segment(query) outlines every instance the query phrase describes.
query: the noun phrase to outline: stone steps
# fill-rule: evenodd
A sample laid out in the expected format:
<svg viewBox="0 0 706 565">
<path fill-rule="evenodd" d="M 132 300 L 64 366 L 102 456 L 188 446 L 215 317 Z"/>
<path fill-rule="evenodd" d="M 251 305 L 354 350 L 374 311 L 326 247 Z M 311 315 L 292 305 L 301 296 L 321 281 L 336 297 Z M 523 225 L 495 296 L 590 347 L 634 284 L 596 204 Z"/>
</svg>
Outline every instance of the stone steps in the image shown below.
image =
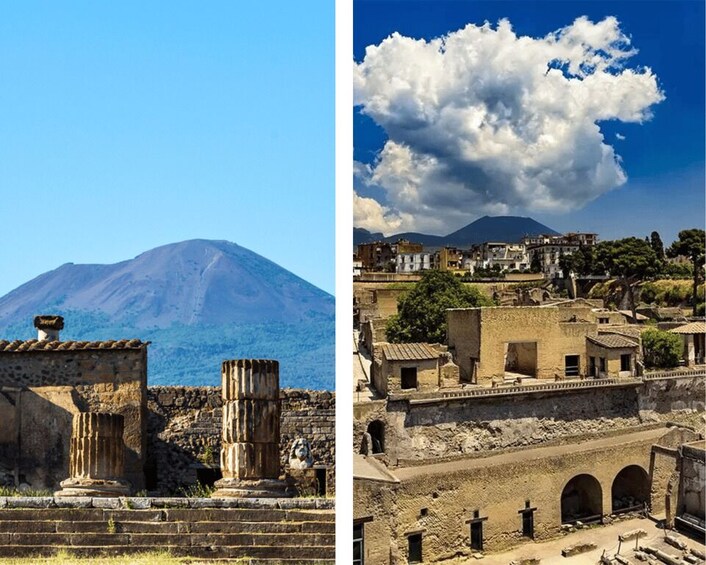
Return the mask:
<svg viewBox="0 0 706 565">
<path fill-rule="evenodd" d="M 205 534 L 210 533 L 231 533 L 235 534 L 258 533 L 286 534 L 305 533 L 333 534 L 335 530 L 335 521 L 281 522 L 154 522 L 132 521 L 115 521 L 116 532 L 121 533 Z M 107 529 L 107 521 L 68 521 L 46 520 L 24 520 L 18 521 L 0 520 L 0 534 L 29 533 L 70 533 L 74 532 L 97 533 L 105 533 Z"/>
<path fill-rule="evenodd" d="M 335 562 L 335 512 L 334 508 L 312 509 L 310 502 L 302 502 L 303 508 L 291 508 L 298 502 L 282 501 L 283 508 L 265 502 L 261 508 L 179 508 L 117 509 L 81 507 L 0 508 L 0 558 L 51 555 L 60 550 L 76 556 L 118 555 L 165 551 L 177 556 L 210 559 L 251 559 L 253 564 L 277 562 L 294 565 L 298 563 L 326 564 Z"/>
<path fill-rule="evenodd" d="M 12 558 L 46 556 L 53 555 L 60 551 L 71 556 L 80 557 L 87 557 L 129 555 L 158 551 L 166 552 L 175 557 L 188 557 L 204 559 L 255 559 L 259 562 L 265 562 L 274 561 L 278 563 L 285 562 L 305 563 L 309 565 L 316 565 L 335 562 L 335 546 L 315 546 L 305 547 L 288 545 L 276 547 L 269 546 L 225 547 L 205 547 L 161 546 L 157 548 L 153 545 L 147 546 L 69 546 L 47 545 L 38 546 L 4 545 L 0 547 L 0 558 Z"/>
</svg>

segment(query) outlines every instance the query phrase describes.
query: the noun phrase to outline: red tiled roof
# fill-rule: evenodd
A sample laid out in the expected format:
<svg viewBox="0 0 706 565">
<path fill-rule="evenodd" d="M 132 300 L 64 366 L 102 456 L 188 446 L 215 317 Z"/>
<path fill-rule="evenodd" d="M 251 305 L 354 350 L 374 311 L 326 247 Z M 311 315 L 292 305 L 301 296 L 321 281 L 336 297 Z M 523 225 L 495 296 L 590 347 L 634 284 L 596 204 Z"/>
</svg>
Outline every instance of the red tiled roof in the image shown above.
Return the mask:
<svg viewBox="0 0 706 565">
<path fill-rule="evenodd" d="M 24 341 L 22 340 L 9 341 L 5 340 L 0 340 L 0 352 L 50 351 L 85 350 L 126 349 L 140 349 L 146 347 L 151 342 L 143 342 L 139 339 L 121 340 L 95 341 L 52 341 L 46 340 L 40 341 L 33 339 Z"/>
<path fill-rule="evenodd" d="M 638 343 L 623 336 L 618 334 L 601 334 L 597 336 L 589 336 L 587 339 L 595 344 L 608 349 L 615 349 L 636 348 L 638 347 Z"/>
<path fill-rule="evenodd" d="M 436 351 L 427 344 L 423 343 L 408 343 L 404 344 L 386 344 L 382 346 L 384 357 L 390 361 L 423 360 L 434 359 L 439 358 L 439 352 Z"/>
</svg>

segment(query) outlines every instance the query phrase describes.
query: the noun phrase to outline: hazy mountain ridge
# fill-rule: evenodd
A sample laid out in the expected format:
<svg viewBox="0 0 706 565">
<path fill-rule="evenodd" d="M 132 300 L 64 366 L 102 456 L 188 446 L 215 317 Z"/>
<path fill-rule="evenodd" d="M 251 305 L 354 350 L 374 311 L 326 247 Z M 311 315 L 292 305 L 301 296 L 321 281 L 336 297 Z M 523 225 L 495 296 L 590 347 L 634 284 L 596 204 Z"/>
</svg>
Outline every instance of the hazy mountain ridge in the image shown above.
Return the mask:
<svg viewBox="0 0 706 565">
<path fill-rule="evenodd" d="M 330 295 L 263 257 L 235 244 L 223 241 L 193 240 L 164 246 L 143 253 L 131 260 L 108 265 L 63 265 L 32 280 L 0 298 L 0 339 L 25 339 L 35 336 L 31 318 L 38 313 L 64 314 L 67 323 L 61 339 L 115 339 L 136 337 L 151 342 L 149 359 L 149 380 L 150 384 L 214 385 L 220 383 L 220 362 L 226 358 L 249 357 L 267 357 L 281 360 L 282 385 L 315 388 L 334 388 L 334 298 Z"/>
<path fill-rule="evenodd" d="M 385 237 L 380 233 L 373 233 L 361 228 L 354 228 L 354 245 L 381 240 L 392 243 L 400 239 L 404 239 L 430 247 L 454 246 L 463 247 L 492 241 L 509 243 L 518 242 L 525 236 L 530 235 L 548 234 L 559 235 L 556 231 L 528 217 L 510 216 L 484 216 L 456 231 L 444 236 L 430 235 L 413 232 L 405 232 Z"/>
</svg>

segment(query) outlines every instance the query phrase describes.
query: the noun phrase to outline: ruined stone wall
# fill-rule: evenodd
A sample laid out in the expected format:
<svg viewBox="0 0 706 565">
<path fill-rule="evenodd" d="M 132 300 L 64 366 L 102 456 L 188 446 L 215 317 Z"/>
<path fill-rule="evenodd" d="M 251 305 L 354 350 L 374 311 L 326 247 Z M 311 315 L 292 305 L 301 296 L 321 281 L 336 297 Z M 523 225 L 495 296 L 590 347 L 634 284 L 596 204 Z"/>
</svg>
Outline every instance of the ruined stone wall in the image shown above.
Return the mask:
<svg viewBox="0 0 706 565">
<path fill-rule="evenodd" d="M 109 412 L 123 415 L 125 419 L 125 476 L 137 490 L 144 488 L 143 467 L 145 459 L 146 437 L 146 409 L 147 349 L 143 346 L 134 348 L 75 349 L 44 351 L 0 351 L 0 387 L 23 388 L 13 398 L 19 394 L 21 427 L 22 459 L 19 463 L 20 473 L 28 484 L 36 488 L 58 488 L 58 482 L 68 477 L 68 457 L 72 414 L 78 412 Z"/>
<path fill-rule="evenodd" d="M 519 396 L 481 398 L 449 399 L 429 403 L 413 404 L 403 401 L 388 402 L 388 409 L 385 414 L 386 428 L 386 451 L 392 459 L 413 460 L 453 456 L 490 450 L 536 445 L 564 438 L 575 438 L 640 425 L 636 387 L 626 388 L 608 388 L 597 390 L 573 390 L 556 393 L 535 393 Z"/>
<path fill-rule="evenodd" d="M 393 563 L 400 563 L 396 549 L 396 545 L 392 541 L 393 531 L 396 527 L 396 510 L 397 484 L 378 481 L 361 481 L 353 479 L 353 514 L 354 522 L 363 524 L 364 540 L 363 562 L 379 565 L 389 565 Z"/>
<path fill-rule="evenodd" d="M 639 398 L 639 413 L 642 420 L 647 421 L 678 421 L 698 426 L 698 431 L 704 433 L 704 422 L 698 417 L 706 410 L 706 376 L 686 375 L 655 379 L 651 378 L 646 378 L 641 388 Z"/>
<path fill-rule="evenodd" d="M 222 402 L 220 387 L 164 387 L 148 387 L 148 459 L 147 464 L 148 488 L 164 493 L 173 493 L 196 483 L 199 474 L 212 467 L 218 468 L 221 444 Z M 303 436 L 311 442 L 315 463 L 333 467 L 335 459 L 335 394 L 327 391 L 310 391 L 298 389 L 281 389 L 282 407 L 280 453 L 282 466 L 288 463 L 289 449 L 293 440 L 298 436 Z"/>
<path fill-rule="evenodd" d="M 385 423 L 386 453 L 392 460 L 419 460 L 456 456 L 489 450 L 515 448 L 553 441 L 576 440 L 627 428 L 668 421 L 696 427 L 697 432 L 704 433 L 705 378 L 701 376 L 649 380 L 633 386 L 549 391 L 503 396 L 437 399 L 412 402 L 408 399 L 381 401 L 364 410 L 357 405 L 354 414 L 354 445 L 359 446 L 362 434 L 372 420 L 379 420 Z"/>
<path fill-rule="evenodd" d="M 477 510 L 483 522 L 484 549 L 493 552 L 502 551 L 523 542 L 521 515 L 517 512 L 525 507 L 527 500 L 534 509 L 534 538 L 540 542 L 558 534 L 562 522 L 561 509 L 561 493 L 571 479 L 582 474 L 592 475 L 600 483 L 600 496 L 597 502 L 604 516 L 613 512 L 611 491 L 614 478 L 629 465 L 637 465 L 646 473 L 648 469 L 651 445 L 664 430 L 657 430 L 572 445 L 531 449 L 476 460 L 468 459 L 396 470 L 395 474 L 401 482 L 395 488 L 395 496 L 388 500 L 380 486 L 372 481 L 357 481 L 354 490 L 359 503 L 354 510 L 356 516 L 369 515 L 382 517 L 366 524 L 366 535 L 386 546 L 374 548 L 378 555 L 395 554 L 403 564 L 407 556 L 407 533 L 422 532 L 424 562 L 434 562 L 470 554 L 468 522 Z M 386 544 L 385 537 L 390 528 L 393 533 Z"/>
<path fill-rule="evenodd" d="M 705 516 L 706 494 L 706 461 L 703 440 L 697 444 L 682 446 L 680 497 L 680 504 L 679 513 L 687 513 L 697 517 L 703 520 Z"/>
</svg>

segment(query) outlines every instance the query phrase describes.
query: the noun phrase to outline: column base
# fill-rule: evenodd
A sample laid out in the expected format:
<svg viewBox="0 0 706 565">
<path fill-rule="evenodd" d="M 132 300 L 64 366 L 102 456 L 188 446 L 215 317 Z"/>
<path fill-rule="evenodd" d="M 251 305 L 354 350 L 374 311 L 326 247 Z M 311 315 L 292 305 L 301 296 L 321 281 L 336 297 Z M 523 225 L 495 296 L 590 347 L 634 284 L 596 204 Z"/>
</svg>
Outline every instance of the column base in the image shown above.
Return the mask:
<svg viewBox="0 0 706 565">
<path fill-rule="evenodd" d="M 213 498 L 282 498 L 292 496 L 287 491 L 287 482 L 276 479 L 270 479 L 248 480 L 232 478 L 224 478 L 215 482 L 216 491 L 210 496 Z"/>
<path fill-rule="evenodd" d="M 65 480 L 60 483 L 62 490 L 55 492 L 53 496 L 60 497 L 79 497 L 83 496 L 92 497 L 110 497 L 129 496 L 131 489 L 130 485 L 127 481 L 121 480 L 94 479 L 86 478 L 71 478 Z"/>
</svg>

